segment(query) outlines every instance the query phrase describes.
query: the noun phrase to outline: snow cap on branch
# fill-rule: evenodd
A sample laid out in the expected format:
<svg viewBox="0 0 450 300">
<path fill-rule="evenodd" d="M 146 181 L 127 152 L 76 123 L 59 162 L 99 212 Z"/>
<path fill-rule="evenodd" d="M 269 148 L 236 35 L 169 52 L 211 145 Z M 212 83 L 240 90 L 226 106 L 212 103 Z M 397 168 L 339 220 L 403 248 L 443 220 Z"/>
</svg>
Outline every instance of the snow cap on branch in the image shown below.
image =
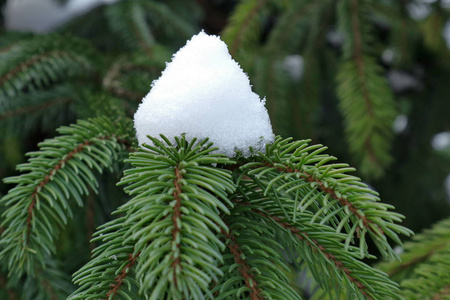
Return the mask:
<svg viewBox="0 0 450 300">
<path fill-rule="evenodd" d="M 172 140 L 176 136 L 185 134 L 187 139 L 195 137 L 200 139 L 209 138 L 215 146 L 220 148 L 219 152 L 231 157 L 235 155 L 237 149 L 246 156 L 250 156 L 249 147 L 259 150 L 264 150 L 265 144 L 273 141 L 274 136 L 267 111 L 264 106 L 265 100 L 261 100 L 258 95 L 252 92 L 248 77 L 229 53 L 226 44 L 217 36 L 210 36 L 202 31 L 194 37 L 173 56 L 172 62 L 168 63 L 160 78 L 153 82 L 150 92 L 145 96 L 134 117 L 135 126 L 139 143 L 151 143 L 147 135 L 159 138 L 160 133 Z"/>
</svg>

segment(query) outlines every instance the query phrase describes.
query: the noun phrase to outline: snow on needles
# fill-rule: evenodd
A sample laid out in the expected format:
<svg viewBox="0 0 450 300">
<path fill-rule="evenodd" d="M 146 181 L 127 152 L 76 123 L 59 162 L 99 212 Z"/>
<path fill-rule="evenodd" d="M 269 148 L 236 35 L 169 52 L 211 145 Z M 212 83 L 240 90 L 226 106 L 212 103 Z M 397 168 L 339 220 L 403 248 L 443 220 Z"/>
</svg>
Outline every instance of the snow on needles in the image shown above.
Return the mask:
<svg viewBox="0 0 450 300">
<path fill-rule="evenodd" d="M 160 78 L 153 82 L 151 90 L 143 99 L 134 117 L 135 126 L 139 143 L 152 144 L 147 135 L 158 138 L 161 133 L 173 141 L 175 136 L 185 135 L 188 140 L 196 137 L 200 139 L 209 138 L 219 150 L 219 152 L 231 157 L 235 156 L 237 150 L 241 151 L 245 157 L 250 155 L 249 146 L 260 151 L 264 150 L 265 144 L 273 141 L 274 136 L 267 111 L 264 106 L 265 100 L 261 100 L 258 95 L 252 92 L 248 77 L 229 53 L 226 44 L 217 36 L 210 36 L 202 31 L 194 37 L 173 56 L 172 62 L 168 63 Z"/>
</svg>

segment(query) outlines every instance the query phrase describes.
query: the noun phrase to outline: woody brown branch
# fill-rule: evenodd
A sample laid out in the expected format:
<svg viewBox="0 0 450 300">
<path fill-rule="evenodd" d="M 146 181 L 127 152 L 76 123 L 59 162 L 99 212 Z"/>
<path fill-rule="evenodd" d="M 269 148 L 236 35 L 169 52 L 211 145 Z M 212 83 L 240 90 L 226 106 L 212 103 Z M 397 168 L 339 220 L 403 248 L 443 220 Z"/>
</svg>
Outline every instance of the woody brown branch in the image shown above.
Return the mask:
<svg viewBox="0 0 450 300">
<path fill-rule="evenodd" d="M 245 284 L 251 291 L 251 300 L 260 300 L 265 299 L 260 295 L 261 291 L 258 286 L 253 274 L 251 273 L 250 268 L 245 259 L 243 258 L 244 256 L 235 238 L 232 234 L 227 232 L 223 229 L 221 229 L 221 233 L 228 239 L 228 247 L 230 251 L 234 257 L 234 261 L 240 266 L 239 268 L 241 275 L 244 279 Z"/>
<path fill-rule="evenodd" d="M 111 285 L 111 289 L 107 292 L 106 297 L 104 300 L 109 300 L 111 297 L 116 295 L 120 288 L 123 284 L 124 280 L 129 273 L 129 269 L 132 268 L 140 254 L 140 252 L 139 251 L 136 255 L 130 254 L 128 256 L 128 263 L 116 277 L 114 281 L 115 281 L 115 283 Z"/>
<path fill-rule="evenodd" d="M 178 165 L 175 169 L 175 179 L 174 183 L 175 187 L 173 194 L 175 200 L 174 211 L 172 216 L 173 226 L 174 226 L 172 232 L 173 243 L 176 243 L 176 248 L 179 253 L 180 247 L 180 239 L 177 239 L 177 237 L 180 233 L 181 230 L 179 226 L 179 221 L 181 217 L 181 198 L 180 196 L 182 192 L 181 188 L 181 184 L 182 176 Z M 172 258 L 173 260 L 171 267 L 173 268 L 173 281 L 176 287 L 178 287 L 178 283 L 176 273 L 177 275 L 176 269 L 180 267 L 180 255 L 173 254 Z"/>
<path fill-rule="evenodd" d="M 285 221 L 281 218 L 259 210 L 253 209 L 252 211 L 260 215 L 266 219 L 270 219 L 282 227 L 288 230 L 301 241 L 305 241 L 308 245 L 312 247 L 314 251 L 319 250 L 328 260 L 332 261 L 335 266 L 343 272 L 350 282 L 354 283 L 365 297 L 369 300 L 373 300 L 372 299 L 365 290 L 365 285 L 358 281 L 355 277 L 351 276 L 351 271 L 345 266 L 343 262 L 339 260 L 331 253 L 329 253 L 323 245 L 320 245 L 318 241 L 309 237 L 307 233 L 301 232 L 300 229 L 293 226 L 289 223 Z M 250 205 L 247 203 L 241 203 L 241 205 Z"/>
</svg>

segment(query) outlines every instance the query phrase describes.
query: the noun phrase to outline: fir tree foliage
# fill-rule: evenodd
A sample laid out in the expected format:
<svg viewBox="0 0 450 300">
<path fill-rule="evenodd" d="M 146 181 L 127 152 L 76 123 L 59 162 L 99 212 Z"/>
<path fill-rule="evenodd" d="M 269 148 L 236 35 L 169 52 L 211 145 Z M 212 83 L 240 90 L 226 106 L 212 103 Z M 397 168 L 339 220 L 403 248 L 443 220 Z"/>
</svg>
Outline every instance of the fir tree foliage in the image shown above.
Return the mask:
<svg viewBox="0 0 450 300">
<path fill-rule="evenodd" d="M 413 237 L 413 240 L 405 244 L 402 250 L 404 251 L 401 255 L 401 261 L 388 263 L 379 264 L 377 267 L 387 273 L 394 280 L 400 283 L 402 290 L 402 296 L 406 299 L 447 299 L 450 295 L 450 278 L 448 270 L 450 269 L 450 219 L 448 218 L 439 222 L 429 229 Z"/>
<path fill-rule="evenodd" d="M 2 258 L 7 261 L 10 272 L 26 273 L 35 275 L 36 266 L 45 267 L 45 255 L 50 255 L 55 252 L 55 240 L 59 232 L 67 223 L 72 216 L 72 209 L 69 201 L 74 201 L 78 206 L 83 206 L 83 196 L 89 194 L 89 189 L 97 191 L 97 182 L 93 170 L 102 173 L 104 169 L 110 168 L 120 157 L 121 152 L 126 150 L 127 141 L 125 132 L 118 131 L 108 119 L 100 118 L 80 122 L 69 127 L 62 127 L 58 130 L 61 136 L 39 143 L 40 151 L 27 153 L 30 158 L 28 163 L 19 165 L 17 170 L 28 173 L 5 179 L 5 183 L 17 185 L 1 198 L 1 205 L 7 208 L 2 214 L 2 226 L 6 228 L 3 233 L 0 245 Z"/>
<path fill-rule="evenodd" d="M 126 171 L 121 183 L 133 198 L 118 209 L 117 213 L 123 216 L 120 220 L 101 227 L 96 235 L 96 240 L 103 240 L 104 244 L 95 250 L 93 260 L 76 273 L 74 279 L 81 287 L 70 299 L 96 299 L 102 294 L 111 299 L 132 299 L 137 291 L 141 296 L 151 299 L 211 298 L 226 299 L 268 298 L 275 299 L 300 299 L 299 295 L 290 287 L 282 249 L 290 249 L 302 260 L 307 261 L 312 273 L 324 290 L 331 293 L 336 289 L 344 289 L 350 298 L 399 299 L 397 285 L 384 274 L 361 262 L 361 258 L 368 256 L 365 236 L 371 237 L 386 256 L 395 256 L 382 231 L 399 243 L 397 232 L 410 235 L 410 231 L 393 222 L 401 220 L 401 216 L 387 210 L 388 206 L 376 202 L 376 198 L 370 190 L 356 178 L 344 173 L 353 170 L 345 165 L 329 164 L 334 158 L 320 153 L 326 150 L 321 146 L 308 146 L 307 141 L 294 142 L 279 138 L 262 153 L 257 153 L 249 159 L 238 159 L 242 165 L 214 152 L 213 145 L 206 141 L 186 141 L 184 136 L 177 138 L 174 145 L 162 135 L 160 140 L 149 136 L 154 145 L 145 145 L 127 160 L 134 167 Z M 355 232 L 359 232 L 358 242 Z"/>
<path fill-rule="evenodd" d="M 89 44 L 82 40 L 74 37 L 72 38 L 55 35 L 36 36 L 31 38 L 24 38 L 17 41 L 11 39 L 3 44 L 0 53 L 0 96 L 14 96 L 23 90 L 34 91 L 38 89 L 42 89 L 64 79 L 91 73 L 94 65 L 92 57 L 94 53 Z"/>
<path fill-rule="evenodd" d="M 340 106 L 346 121 L 346 129 L 350 149 L 357 158 L 362 172 L 378 177 L 382 174 L 383 170 L 392 160 L 389 151 L 393 135 L 392 127 L 396 114 L 393 98 L 393 94 L 382 74 L 380 67 L 373 58 L 370 49 L 374 45 L 371 36 L 371 29 L 368 24 L 368 20 L 371 7 L 369 1 L 349 0 L 340 2 L 338 7 L 339 13 L 339 24 L 342 32 L 346 32 L 343 48 L 343 59 L 337 78 L 339 84 L 337 92 L 340 99 Z"/>
<path fill-rule="evenodd" d="M 401 23 L 397 28 L 404 28 L 408 22 L 404 16 L 400 17 L 396 14 L 388 11 L 401 10 L 403 4 L 394 4 L 389 1 L 377 2 L 365 0 L 317 1 L 304 0 L 296 1 L 243 1 L 238 4 L 223 32 L 223 37 L 229 46 L 231 54 L 235 54 L 253 79 L 257 92 L 267 97 L 268 107 L 276 132 L 283 135 L 292 135 L 303 138 L 305 133 L 295 120 L 303 116 L 304 123 L 317 127 L 319 118 L 307 117 L 312 114 L 319 115 L 321 106 L 309 104 L 302 105 L 295 102 L 312 102 L 322 95 L 307 87 L 324 85 L 308 76 L 308 85 L 301 89 L 301 95 L 294 94 L 287 92 L 296 88 L 285 84 L 289 81 L 287 72 L 282 68 L 284 59 L 290 55 L 300 54 L 308 58 L 307 64 L 316 66 L 322 63 L 328 64 L 335 76 L 337 96 L 350 154 L 361 174 L 378 179 L 392 162 L 391 150 L 393 137 L 392 127 L 395 118 L 398 114 L 393 92 L 386 80 L 382 67 L 377 60 L 380 49 L 375 30 L 380 18 L 385 22 Z M 330 50 L 323 50 L 324 42 L 333 26 L 342 38 L 337 47 L 341 48 L 337 55 Z M 401 52 L 407 52 L 407 41 L 404 37 Z M 327 52 L 325 56 L 311 55 L 320 51 Z M 313 72 L 308 68 L 302 68 L 308 73 Z M 290 110 L 295 110 L 290 114 L 286 112 Z"/>
<path fill-rule="evenodd" d="M 154 144 L 136 148 L 130 119 L 139 101 L 148 91 L 148 83 L 159 75 L 171 53 L 200 28 L 202 13 L 196 1 L 121 0 L 109 6 L 101 6 L 48 36 L 11 32 L 0 35 L 0 174 L 15 163 L 10 153 L 19 155 L 26 143 L 37 128 L 45 138 L 61 124 L 74 124 L 58 128 L 57 137 L 39 143 L 40 150 L 29 152 L 29 162 L 16 167 L 21 174 L 4 179 L 11 191 L 0 196 L 0 299 L 93 299 L 368 299 L 436 299 L 448 297 L 449 225 L 445 220 L 405 245 L 401 260 L 372 267 L 366 264 L 377 253 L 387 259 L 398 258 L 393 245 L 412 232 L 398 224 L 404 217 L 392 211 L 393 206 L 380 202 L 379 195 L 350 172 L 356 170 L 323 153 L 327 148 L 297 138 L 312 137 L 314 141 L 322 138 L 320 115 L 331 101 L 337 100 L 343 117 L 344 137 L 337 133 L 339 145 L 347 140 L 351 155 L 362 173 L 368 176 L 391 178 L 384 171 L 391 161 L 392 122 L 397 114 L 392 92 L 386 82 L 378 58 L 381 47 L 376 30 L 380 20 L 392 25 L 389 46 L 396 51 L 395 66 L 411 66 L 422 44 L 435 53 L 448 52 L 435 32 L 440 31 L 445 10 L 436 10 L 426 22 L 416 23 L 407 16 L 405 1 L 342 0 L 338 1 L 239 0 L 222 34 L 232 54 L 248 72 L 257 92 L 266 98 L 276 132 L 296 139 L 278 138 L 262 152 L 254 152 L 250 158 L 235 157 L 231 159 L 215 153 L 214 145 L 206 141 L 187 141 L 182 135 L 172 144 L 162 137 L 151 138 Z M 67 249 L 75 244 L 68 230 L 75 226 L 86 241 L 100 223 L 90 246 L 94 248 L 92 260 L 87 263 L 87 254 L 76 253 L 76 261 L 67 265 Z M 301 82 L 289 76 L 283 66 L 286 56 L 300 53 L 304 58 L 307 72 Z M 341 45 L 326 48 L 327 35 L 333 27 L 346 37 Z M 311 287 L 298 287 L 292 281 L 292 266 L 304 273 Z M 336 91 L 338 99 L 320 100 L 332 89 Z M 110 187 L 120 181 L 129 197 Z"/>
</svg>

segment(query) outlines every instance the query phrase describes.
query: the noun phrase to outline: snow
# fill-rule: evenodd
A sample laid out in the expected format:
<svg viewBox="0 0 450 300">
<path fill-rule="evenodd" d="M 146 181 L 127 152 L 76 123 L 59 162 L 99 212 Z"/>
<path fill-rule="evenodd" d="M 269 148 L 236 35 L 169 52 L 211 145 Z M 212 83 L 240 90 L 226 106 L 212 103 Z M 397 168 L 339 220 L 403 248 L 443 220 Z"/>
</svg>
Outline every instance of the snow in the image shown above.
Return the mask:
<svg viewBox="0 0 450 300">
<path fill-rule="evenodd" d="M 450 132 L 441 132 L 433 136 L 431 143 L 433 148 L 438 151 L 443 151 L 448 148 L 450 148 Z"/>
<path fill-rule="evenodd" d="M 283 63 L 283 67 L 284 69 L 294 81 L 300 81 L 303 76 L 304 70 L 304 60 L 302 56 L 298 55 L 289 55 L 284 58 Z"/>
<path fill-rule="evenodd" d="M 202 139 L 209 137 L 219 152 L 231 157 L 235 156 L 238 149 L 245 157 L 250 155 L 249 146 L 259 151 L 263 151 L 266 143 L 272 142 L 274 137 L 268 114 L 264 105 L 265 101 L 252 91 L 248 77 L 229 53 L 226 44 L 217 36 L 210 36 L 202 31 L 194 37 L 172 57 L 172 62 L 168 63 L 160 78 L 153 82 L 150 92 L 145 96 L 134 117 L 135 126 L 139 143 L 152 144 L 147 135 L 158 138 L 161 133 L 173 142 L 175 136 L 185 134 L 188 141 L 195 137 Z"/>
<path fill-rule="evenodd" d="M 396 134 L 400 134 L 404 132 L 407 128 L 408 124 L 408 118 L 405 114 L 401 114 L 396 117 L 396 118 L 393 125 L 393 129 Z"/>
<path fill-rule="evenodd" d="M 44 33 L 52 31 L 59 26 L 76 17 L 85 13 L 99 5 L 104 4 L 111 4 L 119 0 L 70 0 L 64 5 L 54 0 L 8 0 L 4 8 L 5 22 L 5 27 L 9 30 L 28 31 L 38 33 Z"/>
</svg>

